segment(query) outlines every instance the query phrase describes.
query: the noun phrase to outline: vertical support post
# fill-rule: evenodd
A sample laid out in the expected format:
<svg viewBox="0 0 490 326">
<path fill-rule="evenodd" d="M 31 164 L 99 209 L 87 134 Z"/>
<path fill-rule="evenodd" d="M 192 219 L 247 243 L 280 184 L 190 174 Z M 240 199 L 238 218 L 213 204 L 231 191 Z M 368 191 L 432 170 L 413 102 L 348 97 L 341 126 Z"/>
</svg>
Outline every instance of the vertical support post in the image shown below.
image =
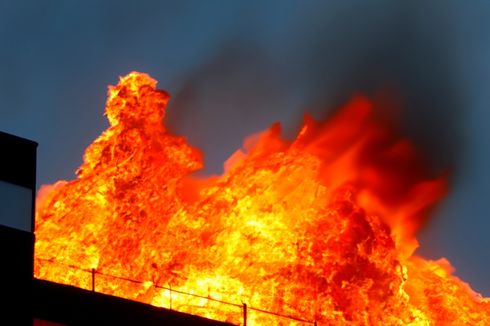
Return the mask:
<svg viewBox="0 0 490 326">
<path fill-rule="evenodd" d="M 246 326 L 247 324 L 247 304 L 245 303 L 243 303 L 243 320 L 244 318 L 243 326 Z"/>
<path fill-rule="evenodd" d="M 172 310 L 172 289 L 170 283 L 169 284 L 169 309 Z"/>
<path fill-rule="evenodd" d="M 93 268 L 91 269 L 92 283 L 92 291 L 95 292 L 95 268 Z"/>
<path fill-rule="evenodd" d="M 314 326 L 317 326 L 317 321 L 315 320 L 314 322 Z"/>
</svg>

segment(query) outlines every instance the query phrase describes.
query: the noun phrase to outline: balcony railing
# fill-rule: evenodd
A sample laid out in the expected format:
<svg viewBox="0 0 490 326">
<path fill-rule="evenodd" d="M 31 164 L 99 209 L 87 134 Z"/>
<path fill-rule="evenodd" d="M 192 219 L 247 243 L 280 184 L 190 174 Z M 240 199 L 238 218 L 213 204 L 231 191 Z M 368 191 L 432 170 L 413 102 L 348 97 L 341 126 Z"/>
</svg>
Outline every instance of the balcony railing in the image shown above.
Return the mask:
<svg viewBox="0 0 490 326">
<path fill-rule="evenodd" d="M 297 317 L 282 314 L 255 307 L 250 306 L 245 302 L 237 303 L 229 302 L 217 299 L 210 296 L 205 296 L 180 290 L 181 289 L 173 289 L 170 284 L 167 286 L 156 284 L 150 281 L 152 287 L 157 291 L 163 291 L 163 296 L 168 298 L 167 304 L 159 305 L 160 307 L 183 312 L 188 312 L 180 310 L 173 305 L 177 298 L 182 302 L 182 296 L 195 299 L 199 299 L 200 302 L 206 301 L 198 306 L 199 310 L 207 309 L 212 309 L 213 304 L 221 305 L 235 308 L 237 309 L 232 322 L 237 322 L 244 326 L 246 326 L 248 321 L 255 318 L 250 318 L 251 314 L 256 314 L 270 317 L 270 321 L 277 325 L 317 325 L 317 322 Z M 144 286 L 147 282 L 114 275 L 94 269 L 86 269 L 73 265 L 65 264 L 54 260 L 50 260 L 39 258 L 34 258 L 42 264 L 47 263 L 57 265 L 61 265 L 66 269 L 71 269 L 75 274 L 72 279 L 77 279 L 76 285 L 69 281 L 66 284 L 75 286 L 96 292 L 106 293 L 106 291 L 100 291 L 97 287 L 97 279 L 102 278 L 106 281 L 109 279 L 127 282 L 132 284 Z M 82 280 L 79 274 L 86 275 Z M 118 296 L 117 294 L 111 293 L 110 294 Z M 203 315 L 209 318 L 208 314 Z"/>
</svg>

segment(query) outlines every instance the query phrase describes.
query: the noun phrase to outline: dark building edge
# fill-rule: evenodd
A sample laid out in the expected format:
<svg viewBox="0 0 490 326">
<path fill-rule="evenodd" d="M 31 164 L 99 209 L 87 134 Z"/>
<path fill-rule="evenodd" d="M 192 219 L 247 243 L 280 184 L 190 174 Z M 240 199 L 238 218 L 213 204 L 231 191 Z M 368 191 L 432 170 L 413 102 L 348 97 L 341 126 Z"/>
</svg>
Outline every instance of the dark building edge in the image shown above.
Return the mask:
<svg viewBox="0 0 490 326">
<path fill-rule="evenodd" d="M 14 319 L 16 325 L 32 325 L 32 291 L 34 244 L 34 233 L 0 224 L 0 255 L 2 262 L 0 269 L 0 277 L 2 281 L 2 293 L 5 300 L 2 304 L 2 319 L 0 324 L 9 323 Z M 0 180 L 7 183 L 29 189 L 31 193 L 30 222 L 32 232 L 34 229 L 35 194 L 36 184 L 37 143 L 33 141 L 9 134 L 0 131 Z M 0 205 L 8 205 L 0 199 Z"/>
<path fill-rule="evenodd" d="M 0 160 L 0 180 L 23 187 L 28 188 L 32 190 L 32 209 L 31 230 L 34 230 L 35 224 L 34 217 L 35 205 L 36 183 L 37 148 L 39 143 L 0 131 L 0 152 L 3 156 Z"/>
<path fill-rule="evenodd" d="M 0 255 L 2 260 L 2 264 L 0 268 L 0 276 L 2 283 L 2 295 L 3 299 L 1 304 L 0 325 L 9 325 L 13 319 L 14 321 L 13 325 L 32 325 L 32 297 L 33 259 L 34 237 L 32 233 L 0 225 Z"/>
<path fill-rule="evenodd" d="M 0 179 L 26 188 L 35 189 L 36 185 L 36 151 L 38 144 L 33 141 L 5 133 L 0 130 L 0 150 L 3 156 L 0 162 Z"/>
<path fill-rule="evenodd" d="M 33 317 L 68 325 L 184 325 L 223 326 L 232 324 L 212 320 L 192 315 L 153 306 L 134 301 L 60 284 L 34 278 L 33 285 Z"/>
</svg>

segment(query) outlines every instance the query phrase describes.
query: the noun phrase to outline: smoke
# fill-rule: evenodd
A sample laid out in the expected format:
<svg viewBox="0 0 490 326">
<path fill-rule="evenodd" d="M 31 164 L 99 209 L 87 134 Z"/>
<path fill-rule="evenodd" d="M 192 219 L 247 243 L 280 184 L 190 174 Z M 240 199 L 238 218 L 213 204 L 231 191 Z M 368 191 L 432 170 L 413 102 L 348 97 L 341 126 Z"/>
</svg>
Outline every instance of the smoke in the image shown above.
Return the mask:
<svg viewBox="0 0 490 326">
<path fill-rule="evenodd" d="M 457 170 L 461 138 L 458 128 L 461 117 L 461 101 L 451 68 L 442 33 L 449 23 L 444 14 L 429 26 L 421 29 L 416 5 L 404 6 L 390 2 L 378 2 L 374 5 L 360 1 L 353 3 L 325 3 L 289 4 L 280 8 L 263 6 L 260 10 L 243 10 L 240 21 L 220 46 L 215 48 L 211 55 L 184 78 L 169 107 L 169 125 L 173 125 L 178 133 L 188 135 L 191 143 L 203 149 L 206 156 L 206 172 L 220 173 L 224 161 L 241 143 L 248 134 L 264 129 L 276 120 L 282 122 L 286 134 L 291 136 L 296 130 L 304 112 L 308 112 L 317 118 L 323 118 L 340 105 L 346 102 L 353 92 L 360 92 L 376 97 L 380 91 L 387 91 L 401 103 L 397 109 L 401 132 L 411 138 L 422 148 L 435 173 L 447 167 Z"/>
<path fill-rule="evenodd" d="M 82 149 L 106 127 L 105 121 L 100 118 L 106 85 L 116 83 L 116 77 L 132 70 L 149 71 L 173 96 L 169 111 L 170 124 L 207 153 L 207 173 L 219 173 L 224 159 L 238 147 L 245 135 L 265 128 L 276 120 L 282 121 L 286 134 L 293 135 L 305 110 L 321 119 L 357 91 L 373 95 L 387 84 L 400 93 L 403 105 L 404 132 L 426 147 L 437 167 L 454 166 L 458 150 L 459 101 L 456 86 L 452 83 L 445 40 L 449 14 L 441 13 L 434 20 L 434 11 L 420 17 L 420 5 L 404 5 L 390 1 L 371 3 L 356 1 L 283 1 L 280 5 L 271 1 L 208 2 L 190 1 L 183 3 L 148 1 L 143 4 L 108 2 L 16 5 L 3 4 L 2 54 L 1 99 L 3 129 L 38 140 L 49 159 L 49 164 L 40 161 L 39 174 L 41 182 L 69 178 L 80 163 Z M 53 161 L 59 152 L 65 153 L 63 159 Z"/>
</svg>

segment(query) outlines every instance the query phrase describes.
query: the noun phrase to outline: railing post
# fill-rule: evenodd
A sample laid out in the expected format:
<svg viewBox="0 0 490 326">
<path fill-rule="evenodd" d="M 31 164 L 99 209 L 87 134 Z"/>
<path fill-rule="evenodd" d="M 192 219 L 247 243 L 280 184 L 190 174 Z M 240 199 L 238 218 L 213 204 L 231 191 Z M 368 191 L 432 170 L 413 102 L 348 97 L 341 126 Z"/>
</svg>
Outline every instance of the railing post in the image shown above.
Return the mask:
<svg viewBox="0 0 490 326">
<path fill-rule="evenodd" d="M 169 309 L 172 310 L 172 290 L 170 282 L 168 285 L 169 285 Z"/>
<path fill-rule="evenodd" d="M 244 321 L 243 325 L 246 326 L 247 324 L 247 304 L 245 303 L 243 303 L 243 317 Z"/>
<path fill-rule="evenodd" d="M 91 269 L 92 283 L 92 291 L 95 292 L 95 268 L 93 268 Z"/>
</svg>

